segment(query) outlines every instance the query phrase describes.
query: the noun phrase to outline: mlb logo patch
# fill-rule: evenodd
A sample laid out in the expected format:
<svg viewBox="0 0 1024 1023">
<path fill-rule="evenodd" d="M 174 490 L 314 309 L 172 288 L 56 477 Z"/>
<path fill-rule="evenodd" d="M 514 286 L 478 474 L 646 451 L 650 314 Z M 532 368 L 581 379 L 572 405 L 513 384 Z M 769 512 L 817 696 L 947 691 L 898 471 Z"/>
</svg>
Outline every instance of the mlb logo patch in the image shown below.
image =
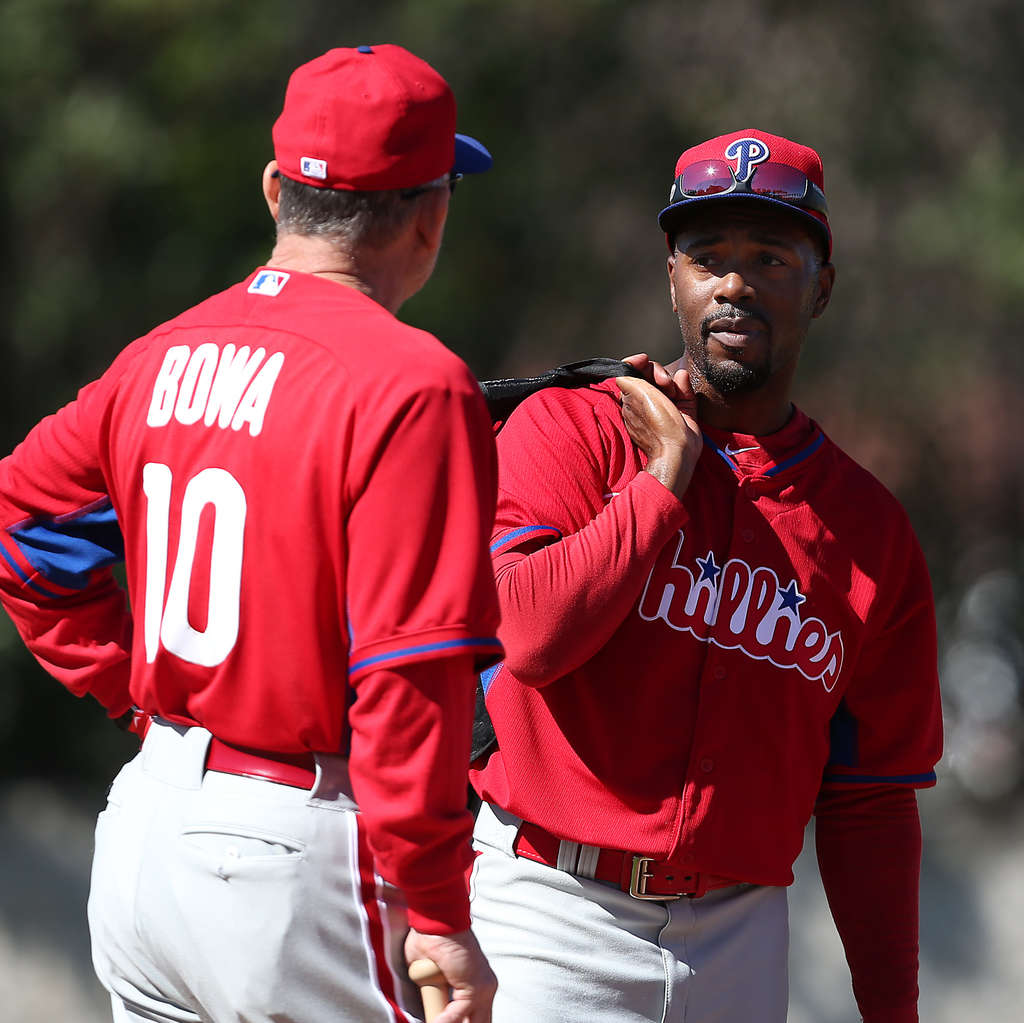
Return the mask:
<svg viewBox="0 0 1024 1023">
<path fill-rule="evenodd" d="M 306 156 L 302 156 L 300 163 L 300 169 L 303 176 L 316 178 L 321 180 L 325 180 L 327 176 L 327 166 L 326 161 Z"/>
<path fill-rule="evenodd" d="M 276 297 L 281 291 L 291 275 L 282 271 L 264 270 L 258 273 L 247 289 L 248 293 Z"/>
</svg>

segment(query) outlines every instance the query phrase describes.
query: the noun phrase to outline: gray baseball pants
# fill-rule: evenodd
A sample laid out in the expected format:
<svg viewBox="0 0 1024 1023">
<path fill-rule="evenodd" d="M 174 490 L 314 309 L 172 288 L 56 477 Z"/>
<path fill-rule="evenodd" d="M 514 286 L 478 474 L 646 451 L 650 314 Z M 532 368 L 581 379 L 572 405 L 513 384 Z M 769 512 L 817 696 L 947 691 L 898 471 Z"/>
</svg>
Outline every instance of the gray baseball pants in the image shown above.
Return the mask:
<svg viewBox="0 0 1024 1023">
<path fill-rule="evenodd" d="M 473 929 L 500 982 L 492 1016 L 495 1023 L 785 1023 L 788 999 L 788 914 L 785 888 L 742 885 L 712 891 L 702 897 L 663 902 L 637 900 L 616 887 L 514 856 L 512 849 L 520 819 L 484 804 L 477 821 L 473 845 L 478 854 L 471 879 Z"/>
<path fill-rule="evenodd" d="M 400 893 L 375 875 L 351 796 L 346 765 L 340 757 L 318 756 L 317 780 L 312 792 L 256 779 L 204 771 L 209 732 L 154 722 L 138 756 L 121 770 L 109 793 L 107 808 L 99 815 L 89 904 L 94 966 L 111 995 L 115 1023 L 280 1023 L 285 1020 L 307 1023 L 404 1023 L 420 1011 L 417 993 L 405 975 L 403 945 L 407 925 Z"/>
</svg>

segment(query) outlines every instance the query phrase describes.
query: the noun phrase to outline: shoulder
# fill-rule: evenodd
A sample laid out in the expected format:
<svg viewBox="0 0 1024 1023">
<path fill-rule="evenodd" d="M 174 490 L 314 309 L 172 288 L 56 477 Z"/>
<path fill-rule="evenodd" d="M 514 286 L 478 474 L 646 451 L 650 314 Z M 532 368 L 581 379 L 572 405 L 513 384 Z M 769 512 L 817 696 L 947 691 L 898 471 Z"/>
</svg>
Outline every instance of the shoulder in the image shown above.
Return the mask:
<svg viewBox="0 0 1024 1023">
<path fill-rule="evenodd" d="M 826 467 L 823 474 L 823 491 L 829 494 L 837 517 L 857 527 L 856 531 L 870 547 L 876 550 L 909 549 L 918 550 L 918 543 L 912 523 L 902 503 L 873 473 L 857 461 L 822 432 L 824 439 Z"/>
<path fill-rule="evenodd" d="M 588 435 L 608 432 L 621 433 L 623 429 L 617 387 L 612 380 L 576 388 L 546 387 L 525 398 L 508 418 L 508 428 L 545 430 L 551 428 Z"/>
</svg>

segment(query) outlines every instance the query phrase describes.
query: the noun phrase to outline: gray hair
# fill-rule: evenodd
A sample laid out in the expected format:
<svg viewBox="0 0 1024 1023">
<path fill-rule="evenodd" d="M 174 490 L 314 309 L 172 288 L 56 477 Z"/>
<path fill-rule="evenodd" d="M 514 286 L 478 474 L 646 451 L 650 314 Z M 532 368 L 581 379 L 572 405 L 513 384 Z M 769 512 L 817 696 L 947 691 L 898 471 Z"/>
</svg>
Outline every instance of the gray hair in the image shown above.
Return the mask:
<svg viewBox="0 0 1024 1023">
<path fill-rule="evenodd" d="M 415 199 L 427 191 L 447 183 L 448 174 L 416 188 L 380 191 L 354 191 L 316 187 L 290 179 L 282 174 L 280 178 L 280 200 L 277 224 L 278 237 L 285 234 L 321 237 L 350 249 L 362 245 L 374 247 L 386 245 L 406 226 L 415 209 Z"/>
</svg>

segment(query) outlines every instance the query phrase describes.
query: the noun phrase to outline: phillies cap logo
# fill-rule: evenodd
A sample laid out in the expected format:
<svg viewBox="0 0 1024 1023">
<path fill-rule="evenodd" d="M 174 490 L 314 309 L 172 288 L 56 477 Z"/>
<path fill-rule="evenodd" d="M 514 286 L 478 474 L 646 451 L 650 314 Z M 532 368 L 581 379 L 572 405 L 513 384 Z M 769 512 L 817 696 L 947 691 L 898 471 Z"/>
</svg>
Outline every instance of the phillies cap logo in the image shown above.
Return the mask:
<svg viewBox="0 0 1024 1023">
<path fill-rule="evenodd" d="M 737 165 L 735 175 L 737 182 L 747 182 L 756 166 L 769 158 L 770 151 L 766 143 L 759 139 L 747 137 L 733 141 L 725 150 L 724 154 L 727 159 L 736 160 Z"/>
</svg>

